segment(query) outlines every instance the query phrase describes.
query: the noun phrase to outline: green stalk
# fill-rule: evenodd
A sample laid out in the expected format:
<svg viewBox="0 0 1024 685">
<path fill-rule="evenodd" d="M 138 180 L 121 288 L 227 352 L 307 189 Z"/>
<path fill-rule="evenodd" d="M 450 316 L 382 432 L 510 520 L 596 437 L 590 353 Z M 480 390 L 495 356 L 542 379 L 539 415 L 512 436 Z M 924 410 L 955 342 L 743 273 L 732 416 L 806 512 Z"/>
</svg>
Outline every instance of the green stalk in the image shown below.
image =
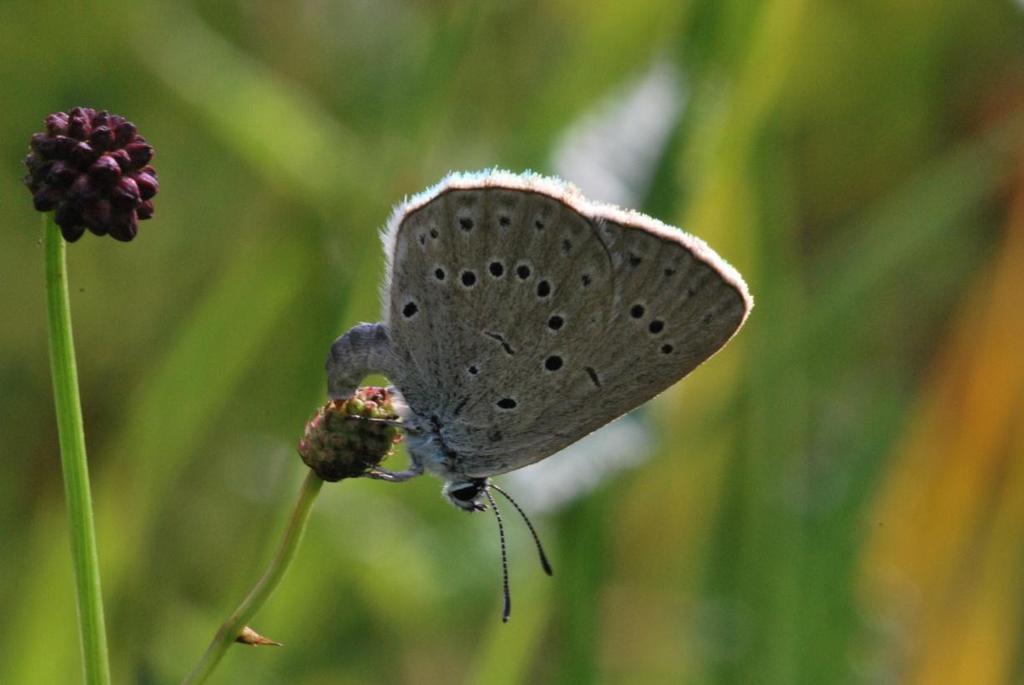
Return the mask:
<svg viewBox="0 0 1024 685">
<path fill-rule="evenodd" d="M 240 605 L 222 624 L 199 661 L 181 685 L 197 685 L 206 681 L 253 615 L 260 609 L 276 588 L 294 557 L 304 532 L 312 506 L 324 482 L 313 471 L 309 471 L 301 487 L 298 500 L 292 512 L 282 540 L 266 571 Z"/>
<path fill-rule="evenodd" d="M 66 246 L 59 229 L 49 214 L 44 220 L 45 275 L 51 364 L 65 496 L 68 508 L 71 550 L 76 590 L 79 626 L 85 681 L 89 685 L 110 685 L 110 675 L 95 530 L 92 508 L 83 424 L 74 351 L 66 269 Z"/>
</svg>

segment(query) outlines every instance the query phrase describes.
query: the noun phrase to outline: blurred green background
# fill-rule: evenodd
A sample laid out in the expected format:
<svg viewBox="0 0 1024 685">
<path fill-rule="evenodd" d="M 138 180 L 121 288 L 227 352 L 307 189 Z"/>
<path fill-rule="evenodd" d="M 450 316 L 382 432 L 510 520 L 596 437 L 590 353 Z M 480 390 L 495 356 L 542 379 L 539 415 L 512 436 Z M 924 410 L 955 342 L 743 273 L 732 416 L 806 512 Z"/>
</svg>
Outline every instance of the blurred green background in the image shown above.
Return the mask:
<svg viewBox="0 0 1024 685">
<path fill-rule="evenodd" d="M 287 645 L 279 649 L 232 648 L 214 683 L 1012 683 L 1024 681 L 1024 8 L 1013 1 L 764 0 L 260 2 L 6 2 L 0 3 L 0 223 L 0 645 L 0 683 L 72 683 L 80 678 L 70 563 L 46 350 L 40 221 L 21 182 L 28 139 L 49 112 L 83 104 L 124 114 L 156 147 L 161 186 L 155 217 L 128 246 L 88 235 L 69 249 L 73 307 L 115 682 L 178 682 L 260 572 L 280 532 L 304 471 L 293 449 L 304 422 L 323 398 L 323 360 L 331 339 L 354 323 L 378 317 L 377 282 L 384 266 L 376 234 L 392 204 L 455 171 L 497 166 L 563 173 L 599 200 L 579 176 L 617 174 L 629 203 L 704 237 L 745 275 L 758 304 L 745 329 L 727 349 L 640 413 L 647 432 L 642 463 L 565 498 L 557 506 L 532 508 L 556 569 L 553 580 L 540 573 L 524 528 L 509 515 L 514 614 L 501 626 L 497 544 L 493 519 L 466 516 L 443 503 L 427 477 L 401 486 L 361 480 L 324 488 L 295 565 L 252 626 Z"/>
</svg>

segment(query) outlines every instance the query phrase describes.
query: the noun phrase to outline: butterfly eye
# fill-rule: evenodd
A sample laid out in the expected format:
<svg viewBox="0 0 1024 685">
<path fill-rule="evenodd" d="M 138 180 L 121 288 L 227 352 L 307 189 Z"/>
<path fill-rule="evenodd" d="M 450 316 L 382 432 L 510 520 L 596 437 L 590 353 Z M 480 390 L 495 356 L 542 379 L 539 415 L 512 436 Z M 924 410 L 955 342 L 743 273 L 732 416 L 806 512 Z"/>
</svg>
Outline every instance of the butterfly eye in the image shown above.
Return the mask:
<svg viewBox="0 0 1024 685">
<path fill-rule="evenodd" d="M 485 487 L 483 480 L 472 480 L 453 484 L 449 487 L 445 487 L 445 493 L 451 502 L 464 509 L 479 510 L 474 504 L 481 494 Z"/>
<path fill-rule="evenodd" d="M 450 490 L 449 495 L 455 499 L 464 502 L 473 501 L 479 493 L 479 489 L 473 485 L 468 485 L 459 488 Z"/>
</svg>

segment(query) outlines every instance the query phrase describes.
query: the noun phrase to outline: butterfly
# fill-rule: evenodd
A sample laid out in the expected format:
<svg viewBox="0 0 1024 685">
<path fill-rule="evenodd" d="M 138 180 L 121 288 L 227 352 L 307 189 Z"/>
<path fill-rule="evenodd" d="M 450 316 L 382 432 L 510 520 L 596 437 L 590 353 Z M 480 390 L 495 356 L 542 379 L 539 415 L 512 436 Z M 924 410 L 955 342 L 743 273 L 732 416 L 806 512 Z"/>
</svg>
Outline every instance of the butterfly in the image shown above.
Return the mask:
<svg viewBox="0 0 1024 685">
<path fill-rule="evenodd" d="M 333 400 L 350 396 L 364 377 L 375 372 L 387 377 L 401 400 L 401 420 L 411 464 L 404 472 L 373 471 L 372 476 L 397 483 L 427 472 L 443 480 L 442 496 L 461 510 L 482 511 L 488 502 L 497 515 L 491 478 L 542 460 L 662 392 L 721 349 L 742 326 L 754 305 L 742 276 L 701 240 L 643 214 L 589 201 L 573 186 L 555 178 L 493 170 L 472 174 L 457 173 L 395 207 L 382 236 L 387 267 L 381 290 L 381 322 L 356 326 L 334 341 L 327 362 L 328 391 Z M 551 571 L 538 541 L 543 565 Z M 506 576 L 506 620 L 509 607 Z"/>
</svg>

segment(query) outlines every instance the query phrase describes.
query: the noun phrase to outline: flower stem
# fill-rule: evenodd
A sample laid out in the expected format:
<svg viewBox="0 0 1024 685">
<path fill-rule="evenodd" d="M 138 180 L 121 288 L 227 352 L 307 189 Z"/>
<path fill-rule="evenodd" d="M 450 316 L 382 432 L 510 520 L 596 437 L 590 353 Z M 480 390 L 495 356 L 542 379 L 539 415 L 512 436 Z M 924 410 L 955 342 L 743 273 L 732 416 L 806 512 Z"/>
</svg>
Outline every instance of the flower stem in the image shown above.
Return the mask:
<svg viewBox="0 0 1024 685">
<path fill-rule="evenodd" d="M 181 685 L 197 685 L 204 682 L 214 670 L 228 649 L 253 615 L 260 609 L 276 588 L 294 557 L 303 534 L 314 501 L 324 482 L 314 472 L 309 471 L 301 487 L 298 500 L 293 510 L 283 537 L 277 550 L 266 571 L 236 610 L 221 625 L 200 660 Z"/>
<path fill-rule="evenodd" d="M 50 356 L 64 485 L 70 525 L 70 540 L 76 590 L 80 636 L 83 658 L 85 681 L 88 685 L 109 685 L 110 676 L 96 539 L 92 508 L 83 424 L 73 343 L 66 265 L 66 246 L 59 229 L 49 214 L 44 219 L 45 276 L 50 346 Z"/>
</svg>

